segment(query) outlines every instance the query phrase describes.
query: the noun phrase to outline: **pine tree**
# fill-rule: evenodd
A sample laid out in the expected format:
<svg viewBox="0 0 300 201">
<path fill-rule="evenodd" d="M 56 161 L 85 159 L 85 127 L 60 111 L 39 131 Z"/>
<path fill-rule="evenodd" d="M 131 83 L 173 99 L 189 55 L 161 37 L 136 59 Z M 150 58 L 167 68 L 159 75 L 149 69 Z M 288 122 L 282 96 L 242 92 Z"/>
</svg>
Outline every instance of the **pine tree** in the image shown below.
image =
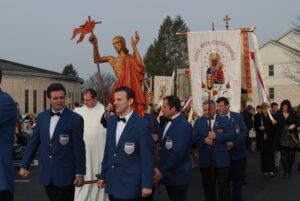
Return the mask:
<svg viewBox="0 0 300 201">
<path fill-rule="evenodd" d="M 62 72 L 64 75 L 68 75 L 76 77 L 80 77 L 79 76 L 77 71 L 72 64 L 69 64 L 65 66 Z"/>
<path fill-rule="evenodd" d="M 144 58 L 144 62 L 146 67 L 146 73 L 153 75 L 166 75 L 170 76 L 173 70 L 180 68 L 186 68 L 188 64 L 188 57 L 187 52 L 186 37 L 176 35 L 177 32 L 187 32 L 190 30 L 185 23 L 179 15 L 173 20 L 172 20 L 170 16 L 167 16 L 160 27 L 158 37 L 154 41 L 149 47 Z"/>
</svg>

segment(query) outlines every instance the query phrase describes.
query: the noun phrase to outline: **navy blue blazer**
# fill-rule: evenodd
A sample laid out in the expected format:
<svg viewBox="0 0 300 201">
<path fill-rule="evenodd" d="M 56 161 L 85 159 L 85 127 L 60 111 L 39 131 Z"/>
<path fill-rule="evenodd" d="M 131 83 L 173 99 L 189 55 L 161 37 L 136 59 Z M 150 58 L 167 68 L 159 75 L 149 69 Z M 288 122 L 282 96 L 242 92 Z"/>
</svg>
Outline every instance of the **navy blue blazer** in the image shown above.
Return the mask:
<svg viewBox="0 0 300 201">
<path fill-rule="evenodd" d="M 28 169 L 38 147 L 40 146 L 40 184 L 45 186 L 50 184 L 50 182 L 59 187 L 73 185 L 76 175 L 85 175 L 86 168 L 85 155 L 85 145 L 83 139 L 83 118 L 77 114 L 65 107 L 57 124 L 51 139 L 50 138 L 49 130 L 51 114 L 50 116 L 51 109 L 39 114 L 37 118 L 37 122 L 31 138 L 29 142 L 24 156 L 22 161 L 21 168 Z"/>
<path fill-rule="evenodd" d="M 0 191 L 5 190 L 14 191 L 14 176 L 15 170 L 13 164 L 13 145 L 17 119 L 17 108 L 15 103 L 13 99 L 6 93 L 4 93 L 0 88 L 0 162 Z"/>
<path fill-rule="evenodd" d="M 126 124 L 126 125 L 116 147 L 116 131 L 118 120 L 116 115 L 111 116 L 109 119 L 107 131 L 107 136 L 103 161 L 99 179 L 105 180 L 105 192 L 119 199 L 132 199 L 140 197 L 142 188 L 153 188 L 153 182 L 154 171 L 153 160 L 153 141 L 149 122 L 135 113 L 134 111 Z"/>
<path fill-rule="evenodd" d="M 162 133 L 160 136 L 160 146 L 161 148 L 159 152 L 160 160 L 160 164 L 159 168 L 160 172 L 164 175 L 164 179 L 160 182 L 165 185 L 182 185 L 191 183 L 192 175 L 191 148 L 192 138 L 192 127 L 182 115 L 180 115 L 173 120 L 165 135 L 162 140 Z"/>
<path fill-rule="evenodd" d="M 242 159 L 247 157 L 247 150 L 246 143 L 246 139 L 248 135 L 248 131 L 242 115 L 238 113 L 232 112 L 230 112 L 230 121 L 231 121 L 235 131 L 235 136 L 233 140 L 231 141 L 234 143 L 234 147 L 230 150 L 230 154 L 231 160 L 237 160 Z"/>
<path fill-rule="evenodd" d="M 235 135 L 235 132 L 231 123 L 228 118 L 222 116 L 218 114 L 216 114 L 215 124 L 214 122 L 213 130 L 216 134 L 216 138 L 212 147 L 212 150 L 214 154 L 214 167 L 228 167 L 230 164 L 230 156 L 226 144 L 228 141 L 232 141 Z M 203 116 L 199 118 L 195 121 L 193 132 L 193 141 L 199 145 L 199 168 L 208 168 L 210 165 L 210 160 L 209 147 L 204 141 L 205 138 L 208 137 L 208 125 L 207 118 Z"/>
</svg>

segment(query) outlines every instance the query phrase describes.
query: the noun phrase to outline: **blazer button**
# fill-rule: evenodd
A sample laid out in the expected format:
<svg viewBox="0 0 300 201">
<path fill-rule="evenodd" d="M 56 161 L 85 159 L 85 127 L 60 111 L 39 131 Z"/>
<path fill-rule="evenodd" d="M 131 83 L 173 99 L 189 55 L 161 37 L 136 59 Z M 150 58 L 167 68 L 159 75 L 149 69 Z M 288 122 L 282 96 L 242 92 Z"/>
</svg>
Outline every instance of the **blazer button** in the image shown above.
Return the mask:
<svg viewBox="0 0 300 201">
<path fill-rule="evenodd" d="M 49 144 L 49 147 L 53 146 L 51 145 L 53 144 Z"/>
<path fill-rule="evenodd" d="M 52 157 L 50 154 L 49 158 L 51 159 Z"/>
<path fill-rule="evenodd" d="M 116 157 L 117 155 L 118 154 L 114 154 L 112 155 Z"/>
<path fill-rule="evenodd" d="M 112 168 L 115 168 L 114 164 L 113 166 L 112 164 Z"/>
</svg>

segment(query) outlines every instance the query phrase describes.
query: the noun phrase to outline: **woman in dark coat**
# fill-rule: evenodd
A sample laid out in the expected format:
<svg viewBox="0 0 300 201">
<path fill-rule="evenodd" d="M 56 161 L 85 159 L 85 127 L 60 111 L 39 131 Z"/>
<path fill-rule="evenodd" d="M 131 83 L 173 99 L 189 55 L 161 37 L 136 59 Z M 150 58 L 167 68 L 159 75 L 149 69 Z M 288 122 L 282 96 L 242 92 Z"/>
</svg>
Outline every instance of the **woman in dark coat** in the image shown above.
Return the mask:
<svg viewBox="0 0 300 201">
<path fill-rule="evenodd" d="M 298 117 L 299 122 L 300 120 L 300 104 L 299 104 L 296 110 L 296 113 Z M 297 150 L 298 152 L 297 156 L 298 154 L 298 171 L 300 171 L 300 149 Z M 297 128 L 298 136 L 298 140 L 300 140 L 300 123 Z"/>
<path fill-rule="evenodd" d="M 274 126 L 269 116 L 268 111 L 268 105 L 264 102 L 261 106 L 261 114 L 257 115 L 257 118 L 255 118 L 254 126 L 255 132 L 256 130 L 258 145 L 258 149 L 261 153 L 261 170 L 266 177 L 267 175 L 274 176 L 275 162 L 273 146 L 274 136 Z"/>
<path fill-rule="evenodd" d="M 287 128 L 289 132 L 293 134 L 297 140 L 298 138 L 297 131 L 297 127 L 299 124 L 299 120 L 297 115 L 293 110 L 291 106 L 291 104 L 289 100 L 283 100 L 281 103 L 280 110 L 277 114 L 276 116 L 277 124 L 276 134 L 274 142 L 274 148 L 276 148 L 280 147 L 281 157 L 282 166 L 284 171 L 284 176 L 287 177 L 290 175 L 295 158 L 295 149 L 288 148 L 280 146 L 280 140 L 282 136 L 283 135 L 284 135 L 285 128 Z"/>
</svg>

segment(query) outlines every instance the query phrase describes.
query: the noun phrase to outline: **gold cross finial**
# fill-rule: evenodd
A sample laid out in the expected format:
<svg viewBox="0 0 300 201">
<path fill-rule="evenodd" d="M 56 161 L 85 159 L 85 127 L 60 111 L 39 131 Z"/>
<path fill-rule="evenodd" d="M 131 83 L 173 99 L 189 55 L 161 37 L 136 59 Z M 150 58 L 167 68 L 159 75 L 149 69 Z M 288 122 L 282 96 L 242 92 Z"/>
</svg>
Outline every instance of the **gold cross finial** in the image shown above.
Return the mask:
<svg viewBox="0 0 300 201">
<path fill-rule="evenodd" d="M 226 25 L 226 29 L 229 30 L 229 21 L 232 19 L 227 15 L 226 15 L 223 20 L 224 22 L 225 20 Z"/>
</svg>

